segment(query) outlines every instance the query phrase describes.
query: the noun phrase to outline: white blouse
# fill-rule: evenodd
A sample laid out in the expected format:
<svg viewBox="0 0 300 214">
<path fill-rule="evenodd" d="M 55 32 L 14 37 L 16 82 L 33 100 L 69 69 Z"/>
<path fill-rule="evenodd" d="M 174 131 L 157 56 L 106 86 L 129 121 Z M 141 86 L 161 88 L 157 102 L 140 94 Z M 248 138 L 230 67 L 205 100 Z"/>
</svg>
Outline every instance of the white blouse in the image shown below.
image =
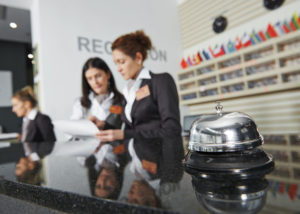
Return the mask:
<svg viewBox="0 0 300 214">
<path fill-rule="evenodd" d="M 70 118 L 72 120 L 86 119 L 90 116 L 96 116 L 99 120 L 104 121 L 110 113 L 110 108 L 113 102 L 114 93 L 112 91 L 108 96 L 107 94 L 103 95 L 100 95 L 96 96 L 92 91 L 89 95 L 89 99 L 91 100 L 91 107 L 88 109 L 82 106 L 80 100 L 80 98 L 77 98 L 73 106 L 72 114 Z"/>
<path fill-rule="evenodd" d="M 125 107 L 124 112 L 128 121 L 132 122 L 131 114 L 131 110 L 134 102 L 136 98 L 136 93 L 139 89 L 142 82 L 142 79 L 151 79 L 150 72 L 148 69 L 144 68 L 142 68 L 142 69 L 139 73 L 137 78 L 135 80 L 131 79 L 129 80 L 123 90 L 123 94 L 127 102 Z"/>
</svg>

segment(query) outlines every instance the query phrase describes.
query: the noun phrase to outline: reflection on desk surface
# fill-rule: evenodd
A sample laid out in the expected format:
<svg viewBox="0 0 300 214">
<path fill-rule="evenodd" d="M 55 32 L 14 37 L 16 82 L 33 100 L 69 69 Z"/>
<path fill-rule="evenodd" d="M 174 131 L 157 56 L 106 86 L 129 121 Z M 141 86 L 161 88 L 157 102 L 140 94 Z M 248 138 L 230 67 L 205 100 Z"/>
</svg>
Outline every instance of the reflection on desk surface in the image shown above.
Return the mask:
<svg viewBox="0 0 300 214">
<path fill-rule="evenodd" d="M 300 209 L 300 191 L 297 183 L 289 183 L 285 181 L 266 179 L 262 176 L 255 178 L 238 180 L 225 176 L 223 181 L 208 179 L 187 173 L 182 164 L 183 155 L 182 146 L 182 139 L 154 139 L 148 140 L 136 139 L 120 142 L 116 141 L 108 144 L 102 144 L 95 140 L 59 142 L 55 142 L 54 149 L 45 144 L 43 149 L 46 153 L 40 160 L 31 162 L 24 152 L 23 143 L 13 143 L 8 146 L 0 147 L 0 176 L 9 180 L 23 182 L 33 185 L 39 185 L 57 190 L 61 190 L 77 194 L 110 199 L 141 206 L 154 207 L 166 210 L 187 213 L 297 213 Z M 23 180 L 16 176 L 24 166 L 33 170 L 22 176 Z"/>
</svg>

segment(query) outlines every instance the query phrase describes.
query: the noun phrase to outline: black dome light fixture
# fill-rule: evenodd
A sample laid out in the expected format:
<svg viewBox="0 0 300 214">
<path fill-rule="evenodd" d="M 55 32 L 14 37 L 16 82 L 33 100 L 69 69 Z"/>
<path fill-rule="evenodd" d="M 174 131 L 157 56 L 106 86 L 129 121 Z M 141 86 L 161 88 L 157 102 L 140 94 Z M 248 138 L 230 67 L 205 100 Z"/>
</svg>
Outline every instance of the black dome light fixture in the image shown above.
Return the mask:
<svg viewBox="0 0 300 214">
<path fill-rule="evenodd" d="M 274 10 L 280 7 L 284 2 L 284 0 L 263 0 L 263 4 L 266 9 L 270 10 Z"/>
<path fill-rule="evenodd" d="M 215 19 L 213 23 L 213 31 L 216 33 L 220 33 L 224 31 L 226 29 L 227 25 L 227 19 L 223 16 L 219 16 L 216 18 Z"/>
</svg>

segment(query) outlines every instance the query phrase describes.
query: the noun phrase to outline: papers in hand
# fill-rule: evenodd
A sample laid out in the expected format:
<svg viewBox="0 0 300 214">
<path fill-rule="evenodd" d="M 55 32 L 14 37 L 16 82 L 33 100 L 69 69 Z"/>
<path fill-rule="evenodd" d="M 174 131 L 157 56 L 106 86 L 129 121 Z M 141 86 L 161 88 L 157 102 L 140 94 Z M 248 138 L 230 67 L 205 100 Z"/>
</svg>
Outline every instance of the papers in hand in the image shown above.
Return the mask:
<svg viewBox="0 0 300 214">
<path fill-rule="evenodd" d="M 56 128 L 62 131 L 66 134 L 79 137 L 94 137 L 97 132 L 99 131 L 95 124 L 93 123 L 89 120 L 56 120 L 58 121 L 54 121 L 53 123 L 55 127 Z"/>
</svg>

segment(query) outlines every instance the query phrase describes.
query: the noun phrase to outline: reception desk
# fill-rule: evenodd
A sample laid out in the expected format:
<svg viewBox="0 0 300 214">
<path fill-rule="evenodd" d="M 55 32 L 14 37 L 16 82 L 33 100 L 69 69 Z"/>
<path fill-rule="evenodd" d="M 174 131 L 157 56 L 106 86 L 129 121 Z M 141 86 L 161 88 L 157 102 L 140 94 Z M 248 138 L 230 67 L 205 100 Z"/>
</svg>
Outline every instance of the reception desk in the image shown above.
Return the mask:
<svg viewBox="0 0 300 214">
<path fill-rule="evenodd" d="M 91 140 L 67 142 L 55 142 L 54 146 L 46 156 L 39 162 L 41 167 L 38 171 L 39 175 L 35 181 L 23 180 L 16 176 L 15 168 L 23 154 L 23 143 L 14 143 L 0 147 L 0 201 L 1 213 L 113 213 L 242 213 L 295 213 L 300 210 L 298 184 L 290 184 L 283 187 L 279 185 L 273 180 L 266 179 L 264 175 L 271 172 L 267 170 L 261 173 L 248 171 L 247 178 L 239 177 L 237 173 L 233 176 L 229 173 L 222 176 L 206 176 L 196 170 L 187 170 L 184 164 L 187 160 L 182 158 L 182 154 L 178 145 L 182 144 L 182 140 L 174 138 L 165 140 L 157 139 L 150 140 L 134 139 L 134 145 L 129 142 L 124 142 L 124 150 L 121 146 L 122 142 L 117 143 L 114 147 L 120 162 L 115 172 L 118 176 L 118 182 L 107 173 L 104 177 L 103 183 L 99 181 L 100 177 L 99 168 L 97 164 L 98 159 L 93 160 L 91 156 L 99 144 L 96 140 Z M 99 197 L 102 193 L 96 189 L 102 185 L 107 185 L 105 191 L 110 191 L 110 188 L 116 188 L 110 196 Z M 136 160 L 133 156 L 139 158 L 140 162 L 131 163 Z M 105 168 L 105 163 L 100 171 Z M 136 156 L 132 155 L 134 150 Z"/>
</svg>

